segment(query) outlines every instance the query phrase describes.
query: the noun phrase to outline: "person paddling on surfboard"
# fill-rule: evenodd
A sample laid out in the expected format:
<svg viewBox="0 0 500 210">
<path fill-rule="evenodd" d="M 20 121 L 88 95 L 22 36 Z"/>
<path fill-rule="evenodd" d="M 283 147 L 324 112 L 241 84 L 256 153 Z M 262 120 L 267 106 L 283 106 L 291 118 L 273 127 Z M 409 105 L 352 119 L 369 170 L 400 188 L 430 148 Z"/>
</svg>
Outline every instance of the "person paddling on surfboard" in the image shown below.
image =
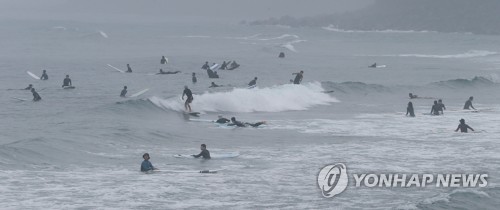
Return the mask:
<svg viewBox="0 0 500 210">
<path fill-rule="evenodd" d="M 127 64 L 127 71 L 125 72 L 129 73 L 132 73 L 132 70 L 129 64 Z"/>
<path fill-rule="evenodd" d="M 249 88 L 251 86 L 255 86 L 256 85 L 257 77 L 256 77 L 248 83 Z"/>
<path fill-rule="evenodd" d="M 185 86 L 185 88 L 183 94 L 181 98 L 182 98 L 183 101 L 186 94 L 187 98 L 185 102 L 185 107 L 186 111 L 190 112 L 192 111 L 190 105 L 190 104 L 193 100 L 195 98 L 193 98 L 191 90 L 187 87 L 189 86 Z"/>
<path fill-rule="evenodd" d="M 470 110 L 471 108 L 475 110 L 476 110 L 473 106 L 472 104 L 473 96 L 470 96 L 470 97 L 466 102 L 463 109 L 466 110 Z"/>
<path fill-rule="evenodd" d="M 296 75 L 295 80 L 294 78 L 293 84 L 300 84 L 303 78 L 303 73 L 305 72 L 301 71 L 298 73 L 294 73 L 291 75 Z"/>
<path fill-rule="evenodd" d="M 29 84 L 28 87 L 24 88 L 24 90 L 30 90 L 34 87 L 33 86 L 32 84 Z"/>
<path fill-rule="evenodd" d="M 144 161 L 142 162 L 141 167 L 141 172 L 146 172 L 154 170 L 158 170 L 158 168 L 155 168 L 150 161 L 149 162 L 150 157 L 148 153 L 144 153 L 146 154 L 143 154 Z"/>
<path fill-rule="evenodd" d="M 409 98 L 412 99 L 418 98 L 418 96 L 411 93 L 409 93 Z"/>
<path fill-rule="evenodd" d="M 466 129 L 469 129 L 473 131 L 475 130 L 469 126 L 470 125 L 465 124 L 465 120 L 463 119 L 462 119 L 458 121 L 460 122 L 460 123 L 455 131 L 456 133 L 459 130 L 461 130 L 462 133 L 467 133 L 468 130 Z"/>
<path fill-rule="evenodd" d="M 124 87 L 120 94 L 120 97 L 126 97 L 126 95 L 128 91 L 127 90 L 127 86 L 124 86 Z"/>
<path fill-rule="evenodd" d="M 224 124 L 230 122 L 230 120 L 226 118 L 225 118 L 221 115 L 219 115 L 217 120 L 215 122 L 220 124 Z"/>
<path fill-rule="evenodd" d="M 206 149 L 206 145 L 202 143 L 200 147 L 201 151 L 198 155 L 191 155 L 195 158 L 203 157 L 201 158 L 205 159 L 211 159 L 210 152 Z"/>
<path fill-rule="evenodd" d="M 31 91 L 33 95 L 33 101 L 36 101 L 34 102 L 39 101 L 42 99 L 39 95 L 35 90 L 35 88 L 32 88 Z"/>
<path fill-rule="evenodd" d="M 181 71 L 177 71 L 171 72 L 173 71 L 166 71 L 168 72 L 163 71 L 163 69 L 158 70 L 161 72 L 157 73 L 158 74 L 176 74 L 180 72 Z"/>
<path fill-rule="evenodd" d="M 375 63 L 371 65 L 368 67 L 375 68 L 377 67 L 377 64 Z"/>
<path fill-rule="evenodd" d="M 39 78 L 42 80 L 48 80 L 48 76 L 46 72 L 46 70 L 43 70 L 42 76 Z"/>
<path fill-rule="evenodd" d="M 63 86 L 62 84 L 63 89 L 65 87 L 72 86 L 72 83 L 70 77 L 69 79 L 69 75 L 66 75 L 66 77 L 63 81 Z"/>
<path fill-rule="evenodd" d="M 223 85 L 218 85 L 213 82 L 211 82 L 211 86 L 208 87 L 211 88 L 221 87 Z"/>
</svg>

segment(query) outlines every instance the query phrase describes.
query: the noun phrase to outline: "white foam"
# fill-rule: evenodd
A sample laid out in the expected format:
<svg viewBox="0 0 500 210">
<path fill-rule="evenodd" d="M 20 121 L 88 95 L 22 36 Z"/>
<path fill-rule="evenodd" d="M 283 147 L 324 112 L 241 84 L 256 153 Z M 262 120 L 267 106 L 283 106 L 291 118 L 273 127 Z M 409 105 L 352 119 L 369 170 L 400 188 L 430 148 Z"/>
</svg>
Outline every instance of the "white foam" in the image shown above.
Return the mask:
<svg viewBox="0 0 500 210">
<path fill-rule="evenodd" d="M 389 55 L 385 55 L 383 56 L 396 57 L 410 57 L 429 58 L 441 58 L 445 59 L 450 58 L 467 58 L 482 57 L 499 54 L 498 53 L 498 52 L 487 51 L 483 50 L 471 50 L 464 53 L 456 54 L 439 55 L 437 54 L 409 54 Z"/>
<path fill-rule="evenodd" d="M 105 38 L 109 38 L 109 37 L 106 33 L 102 31 L 98 31 L 98 32 L 101 36 Z"/>
<path fill-rule="evenodd" d="M 296 110 L 306 110 L 313 106 L 322 105 L 327 105 L 334 102 L 338 102 L 338 100 L 329 95 L 321 92 L 324 91 L 319 82 L 314 82 L 303 85 L 294 85 L 290 84 L 273 86 L 272 87 L 247 89 L 248 88 L 241 88 L 234 89 L 228 92 L 220 92 L 210 93 L 206 92 L 201 95 L 194 95 L 194 100 L 191 106 L 195 110 L 199 112 L 217 112 L 221 111 L 228 112 L 276 112 Z M 157 97 L 150 98 L 151 102 L 160 107 L 169 110 L 184 111 L 184 102 L 180 100 L 180 96 L 174 98 L 164 99 Z"/>
<path fill-rule="evenodd" d="M 406 30 L 394 30 L 390 29 L 384 30 L 368 30 L 370 31 L 364 30 L 347 30 L 341 29 L 335 26 L 331 25 L 324 27 L 321 28 L 328 31 L 347 33 L 438 33 L 434 31 L 430 31 L 422 30 L 424 31 Z"/>
</svg>

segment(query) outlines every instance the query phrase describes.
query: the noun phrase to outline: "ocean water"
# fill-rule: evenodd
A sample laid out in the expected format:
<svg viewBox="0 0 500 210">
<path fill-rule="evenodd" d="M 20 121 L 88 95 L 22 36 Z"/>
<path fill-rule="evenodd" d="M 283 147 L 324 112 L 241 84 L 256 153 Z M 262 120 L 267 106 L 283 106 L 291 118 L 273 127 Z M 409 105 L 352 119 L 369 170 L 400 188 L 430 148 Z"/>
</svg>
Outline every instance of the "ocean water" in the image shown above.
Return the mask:
<svg viewBox="0 0 500 210">
<path fill-rule="evenodd" d="M 0 186 L 2 209 L 261 209 L 265 208 L 286 209 L 497 209 L 500 196 L 497 178 L 500 174 L 499 133 L 500 102 L 498 76 L 500 69 L 500 37 L 413 31 L 345 31 L 328 28 L 294 28 L 198 22 L 130 23 L 23 20 L 2 20 L 1 25 L 0 100 Z M 345 163 L 351 173 L 489 173 L 487 188 L 355 188 L 350 185 L 346 191 L 333 198 L 323 198 L 315 178 L 322 167 L 333 163 Z M 416 118 L 404 117 L 410 91 L 422 97 L 442 98 L 447 108 L 444 116 L 428 116 L 434 99 L 413 99 Z M 235 59 L 242 67 L 232 71 L 219 70 L 220 79 L 210 79 L 200 67 L 205 61 L 220 63 Z M 174 154 L 196 154 L 204 142 L 212 154 L 238 152 L 238 158 L 203 160 L 173 158 Z M 216 174 L 178 173 L 161 172 L 150 174 L 138 172 L 144 152 L 150 153 L 152 164 L 163 170 L 183 171 L 222 170 Z M 256 128 L 231 128 L 211 123 L 219 114 L 248 122 L 267 121 L 266 125 Z M 185 84 L 194 92 L 193 110 L 202 113 L 199 118 L 183 116 L 183 103 L 180 98 Z M 478 132 L 464 134 L 453 132 L 462 117 Z M 148 92 L 137 98 L 119 98 L 123 85 L 128 85 L 129 95 L 149 87 Z M 482 111 L 476 113 L 459 111 L 469 96 L 474 96 L 474 106 Z M 31 103 L 31 93 L 21 89 L 32 83 L 44 100 Z M 26 75 L 27 70 L 40 76 L 42 69 L 48 69 L 49 81 L 37 81 Z M 64 90 L 59 88 L 66 73 L 70 75 L 76 90 Z M 302 85 L 291 85 L 292 72 L 305 71 Z M 124 70 L 129 63 L 134 72 L 125 75 L 110 68 L 107 63 Z M 246 89 L 246 83 L 258 76 L 258 88 Z M 167 71 L 182 71 L 174 75 L 155 75 L 161 67 Z M 169 58 L 168 65 L 159 65 L 162 54 Z M 366 68 L 375 62 L 387 68 Z M 198 83 L 192 84 L 191 75 L 197 73 Z M 211 81 L 225 87 L 209 88 Z M 286 52 L 286 59 L 277 58 L 280 51 Z"/>
</svg>

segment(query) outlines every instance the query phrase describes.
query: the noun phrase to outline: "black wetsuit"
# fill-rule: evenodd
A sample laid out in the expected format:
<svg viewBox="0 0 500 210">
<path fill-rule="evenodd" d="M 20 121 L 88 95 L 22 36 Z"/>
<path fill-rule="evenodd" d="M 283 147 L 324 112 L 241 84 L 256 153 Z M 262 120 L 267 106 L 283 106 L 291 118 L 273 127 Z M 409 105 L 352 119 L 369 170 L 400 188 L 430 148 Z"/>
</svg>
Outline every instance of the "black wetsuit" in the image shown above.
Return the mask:
<svg viewBox="0 0 500 210">
<path fill-rule="evenodd" d="M 125 72 L 129 73 L 132 73 L 132 70 L 130 66 L 127 66 L 127 71 Z"/>
<path fill-rule="evenodd" d="M 48 80 L 48 75 L 45 73 L 43 73 L 40 79 L 43 80 Z"/>
<path fill-rule="evenodd" d="M 442 114 L 444 111 L 445 109 L 446 111 L 445 105 L 442 103 L 438 103 L 438 112 L 439 110 Z"/>
<path fill-rule="evenodd" d="M 458 125 L 457 130 L 459 130 L 464 133 L 466 133 L 469 131 L 466 129 L 470 129 L 473 130 L 471 127 L 464 123 L 463 125 L 462 123 Z"/>
<path fill-rule="evenodd" d="M 256 85 L 256 79 L 253 80 L 248 83 L 248 86 L 252 86 Z"/>
<path fill-rule="evenodd" d="M 302 82 L 303 75 L 301 73 L 297 73 L 293 83 L 296 84 L 300 84 L 301 80 Z"/>
<path fill-rule="evenodd" d="M 407 107 L 407 111 L 406 115 L 408 115 L 408 113 L 411 117 L 415 117 L 414 110 L 413 106 L 409 106 Z"/>
<path fill-rule="evenodd" d="M 187 97 L 187 102 L 190 103 L 192 102 L 194 98 L 193 98 L 191 90 L 186 88 L 183 93 L 183 95 L 186 95 Z"/>
<path fill-rule="evenodd" d="M 431 114 L 434 115 L 440 115 L 439 108 L 440 106 L 438 104 L 434 104 L 431 109 Z"/>
<path fill-rule="evenodd" d="M 220 118 L 215 122 L 217 123 L 224 124 L 230 122 L 230 120 L 225 118 Z"/>
<path fill-rule="evenodd" d="M 474 108 L 472 105 L 472 100 L 468 99 L 470 100 L 467 100 L 465 104 L 463 109 L 465 109 L 469 110 L 471 108 L 475 109 Z"/>
<path fill-rule="evenodd" d="M 227 67 L 227 63 L 224 61 L 220 67 L 219 69 L 225 70 Z"/>
<path fill-rule="evenodd" d="M 211 159 L 210 154 L 211 153 L 207 150 L 205 149 L 201 151 L 200 154 L 196 155 L 193 155 L 193 157 L 197 158 L 202 157 L 204 159 Z"/>
<path fill-rule="evenodd" d="M 163 71 L 159 73 L 156 74 L 176 74 L 180 72 L 181 71 L 177 71 L 171 72 L 172 71 L 164 72 Z"/>
<path fill-rule="evenodd" d="M 65 78 L 63 81 L 63 87 L 67 86 L 71 86 L 72 83 L 70 78 Z"/>
<path fill-rule="evenodd" d="M 166 58 L 164 57 L 163 56 L 160 63 L 162 64 L 166 64 L 167 62 Z"/>
<path fill-rule="evenodd" d="M 32 92 L 33 96 L 33 101 L 38 101 L 42 99 L 36 91 L 34 91 Z"/>
<path fill-rule="evenodd" d="M 208 64 L 209 63 L 206 63 L 200 68 L 205 69 L 209 69 L 210 68 Z"/>
<path fill-rule="evenodd" d="M 234 120 L 236 121 L 231 121 L 233 122 L 227 125 L 231 126 L 244 127 L 245 127 L 247 126 L 243 123 L 239 121 Z"/>
<path fill-rule="evenodd" d="M 192 82 L 195 83 L 197 82 L 197 80 L 196 76 L 192 76 Z"/>
<path fill-rule="evenodd" d="M 120 97 L 127 97 L 125 96 L 127 92 L 127 91 L 128 90 L 124 89 L 121 91 Z"/>
<path fill-rule="evenodd" d="M 249 125 L 253 127 L 257 127 L 263 124 L 265 124 L 265 122 L 258 122 L 256 123 L 246 123 L 244 124 Z"/>
<path fill-rule="evenodd" d="M 220 86 L 214 83 L 215 84 L 213 84 L 208 88 L 213 88 L 220 87 Z"/>
</svg>

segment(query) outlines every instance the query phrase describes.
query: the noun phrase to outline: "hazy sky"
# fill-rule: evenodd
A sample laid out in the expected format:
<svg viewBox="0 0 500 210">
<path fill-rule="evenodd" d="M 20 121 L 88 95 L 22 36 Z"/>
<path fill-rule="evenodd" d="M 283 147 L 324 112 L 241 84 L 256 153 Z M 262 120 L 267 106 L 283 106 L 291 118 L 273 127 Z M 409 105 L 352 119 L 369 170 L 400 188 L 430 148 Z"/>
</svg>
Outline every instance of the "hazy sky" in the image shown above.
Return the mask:
<svg viewBox="0 0 500 210">
<path fill-rule="evenodd" d="M 371 3 L 373 0 L 0 0 L 0 18 L 6 18 L 67 19 L 71 20 L 108 18 L 113 21 L 118 20 L 122 17 L 167 18 L 205 19 L 210 18 L 231 20 L 235 21 L 246 20 L 266 19 L 270 17 L 277 17 L 288 15 L 296 17 L 311 16 L 323 14 L 328 14 L 358 9 Z"/>
</svg>

